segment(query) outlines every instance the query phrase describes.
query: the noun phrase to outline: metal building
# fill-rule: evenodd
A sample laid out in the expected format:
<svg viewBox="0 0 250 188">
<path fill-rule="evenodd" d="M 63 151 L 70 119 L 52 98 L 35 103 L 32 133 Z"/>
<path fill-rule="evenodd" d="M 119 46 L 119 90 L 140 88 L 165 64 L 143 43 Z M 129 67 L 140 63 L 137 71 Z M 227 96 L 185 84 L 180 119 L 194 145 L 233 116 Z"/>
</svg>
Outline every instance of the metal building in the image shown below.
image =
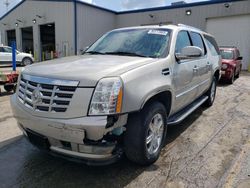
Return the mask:
<svg viewBox="0 0 250 188">
<path fill-rule="evenodd" d="M 1 39 L 3 44 L 7 45 L 16 40 L 18 50 L 32 52 L 38 61 L 54 58 L 78 54 L 104 33 L 112 29 L 122 27 L 139 25 L 162 24 L 173 24 L 182 23 L 197 27 L 214 35 L 220 45 L 233 45 L 239 47 L 243 58 L 243 69 L 247 69 L 250 61 L 250 38 L 248 35 L 250 32 L 250 0 L 214 0 L 197 3 L 185 4 L 163 7 L 139 10 L 119 12 L 112 11 L 76 0 L 24 0 L 3 16 L 0 20 Z"/>
</svg>

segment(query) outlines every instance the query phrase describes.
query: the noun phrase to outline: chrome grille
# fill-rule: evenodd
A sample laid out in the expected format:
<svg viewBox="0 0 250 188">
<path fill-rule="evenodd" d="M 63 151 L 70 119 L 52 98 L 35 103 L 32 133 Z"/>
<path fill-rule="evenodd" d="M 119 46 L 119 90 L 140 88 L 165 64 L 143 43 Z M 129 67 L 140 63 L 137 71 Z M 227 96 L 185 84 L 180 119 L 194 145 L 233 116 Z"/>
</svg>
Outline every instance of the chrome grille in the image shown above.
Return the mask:
<svg viewBox="0 0 250 188">
<path fill-rule="evenodd" d="M 67 82 L 65 81 L 52 81 L 47 83 L 41 83 L 38 81 L 37 76 L 35 80 L 29 79 L 33 77 L 28 75 L 26 80 L 24 76 L 21 76 L 20 83 L 18 91 L 18 97 L 21 102 L 22 103 L 27 107 L 34 110 L 34 111 L 49 112 L 66 112 L 72 98 L 77 87 L 75 83 L 74 86 L 70 86 L 69 84 L 65 85 L 55 85 L 52 83 L 60 83 L 62 84 Z M 70 83 L 74 83 L 73 81 L 69 81 Z M 47 79 L 46 78 L 46 82 L 49 80 Z"/>
</svg>

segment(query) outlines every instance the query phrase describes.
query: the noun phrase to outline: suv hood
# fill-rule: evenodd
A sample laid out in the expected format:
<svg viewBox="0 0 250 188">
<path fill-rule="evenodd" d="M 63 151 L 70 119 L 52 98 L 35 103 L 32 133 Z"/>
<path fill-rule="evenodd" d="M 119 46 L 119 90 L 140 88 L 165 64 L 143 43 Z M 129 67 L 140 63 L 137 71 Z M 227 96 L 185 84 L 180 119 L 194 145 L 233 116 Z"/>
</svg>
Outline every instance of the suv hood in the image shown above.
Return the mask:
<svg viewBox="0 0 250 188">
<path fill-rule="evenodd" d="M 42 77 L 59 79 L 68 80 L 73 80 L 80 81 L 79 87 L 80 86 L 95 87 L 97 81 L 104 77 L 115 76 L 119 76 L 124 73 L 130 70 L 144 65 L 150 63 L 157 61 L 157 59 L 138 57 L 123 56 L 107 55 L 83 55 L 81 56 L 74 56 L 62 58 L 45 62 L 34 64 L 30 66 L 25 67 L 22 73 L 25 74 Z"/>
</svg>

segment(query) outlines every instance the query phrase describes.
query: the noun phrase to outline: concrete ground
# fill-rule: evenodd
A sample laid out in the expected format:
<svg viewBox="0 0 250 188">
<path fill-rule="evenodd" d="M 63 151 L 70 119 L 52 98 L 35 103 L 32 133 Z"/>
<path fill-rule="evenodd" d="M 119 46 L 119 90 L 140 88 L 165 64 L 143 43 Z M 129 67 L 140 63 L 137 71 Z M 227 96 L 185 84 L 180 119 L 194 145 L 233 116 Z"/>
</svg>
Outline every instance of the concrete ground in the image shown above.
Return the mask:
<svg viewBox="0 0 250 188">
<path fill-rule="evenodd" d="M 250 73 L 243 72 L 233 85 L 221 84 L 218 86 L 216 99 L 214 105 L 210 108 L 199 108 L 179 125 L 168 128 L 168 138 L 167 143 L 163 150 L 160 158 L 155 164 L 148 167 L 140 167 L 130 162 L 125 158 L 118 162 L 112 165 L 100 167 L 91 167 L 81 164 L 71 162 L 49 156 L 39 151 L 29 143 L 22 136 L 14 142 L 6 144 L 0 148 L 0 187 L 107 187 L 167 187 L 171 188 L 198 187 L 222 187 L 229 188 L 233 187 L 246 188 L 250 188 Z M 12 116 L 10 108 L 9 99 L 10 95 L 4 94 L 0 98 L 0 143 L 11 138 L 21 135 Z"/>
</svg>

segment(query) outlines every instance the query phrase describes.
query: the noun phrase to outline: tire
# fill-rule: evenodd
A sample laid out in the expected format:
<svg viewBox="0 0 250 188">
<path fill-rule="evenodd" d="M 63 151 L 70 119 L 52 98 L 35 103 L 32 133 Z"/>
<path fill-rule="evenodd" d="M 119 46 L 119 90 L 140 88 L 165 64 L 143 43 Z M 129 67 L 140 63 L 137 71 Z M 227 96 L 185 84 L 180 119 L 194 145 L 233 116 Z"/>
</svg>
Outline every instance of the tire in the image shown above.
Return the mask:
<svg viewBox="0 0 250 188">
<path fill-rule="evenodd" d="M 233 84 L 235 80 L 235 69 L 229 81 L 230 84 Z"/>
<path fill-rule="evenodd" d="M 217 81 L 215 77 L 213 77 L 213 80 L 209 89 L 206 94 L 208 97 L 208 98 L 205 103 L 205 106 L 209 107 L 213 105 L 215 99 L 216 93 L 216 89 Z"/>
<path fill-rule="evenodd" d="M 239 78 L 240 76 L 241 68 L 241 66 L 237 75 L 235 75 L 235 78 Z"/>
<path fill-rule="evenodd" d="M 167 127 L 167 115 L 165 107 L 161 103 L 157 102 L 153 102 L 145 107 L 141 112 L 132 114 L 130 115 L 128 120 L 127 129 L 124 136 L 124 150 L 126 155 L 128 159 L 140 165 L 149 165 L 153 163 L 158 159 L 165 140 Z"/>
<path fill-rule="evenodd" d="M 23 59 L 21 65 L 26 66 L 32 64 L 33 62 L 31 58 L 26 57 L 24 58 Z"/>
<path fill-rule="evenodd" d="M 14 91 L 15 87 L 14 85 L 4 85 L 4 89 L 8 92 Z"/>
</svg>

